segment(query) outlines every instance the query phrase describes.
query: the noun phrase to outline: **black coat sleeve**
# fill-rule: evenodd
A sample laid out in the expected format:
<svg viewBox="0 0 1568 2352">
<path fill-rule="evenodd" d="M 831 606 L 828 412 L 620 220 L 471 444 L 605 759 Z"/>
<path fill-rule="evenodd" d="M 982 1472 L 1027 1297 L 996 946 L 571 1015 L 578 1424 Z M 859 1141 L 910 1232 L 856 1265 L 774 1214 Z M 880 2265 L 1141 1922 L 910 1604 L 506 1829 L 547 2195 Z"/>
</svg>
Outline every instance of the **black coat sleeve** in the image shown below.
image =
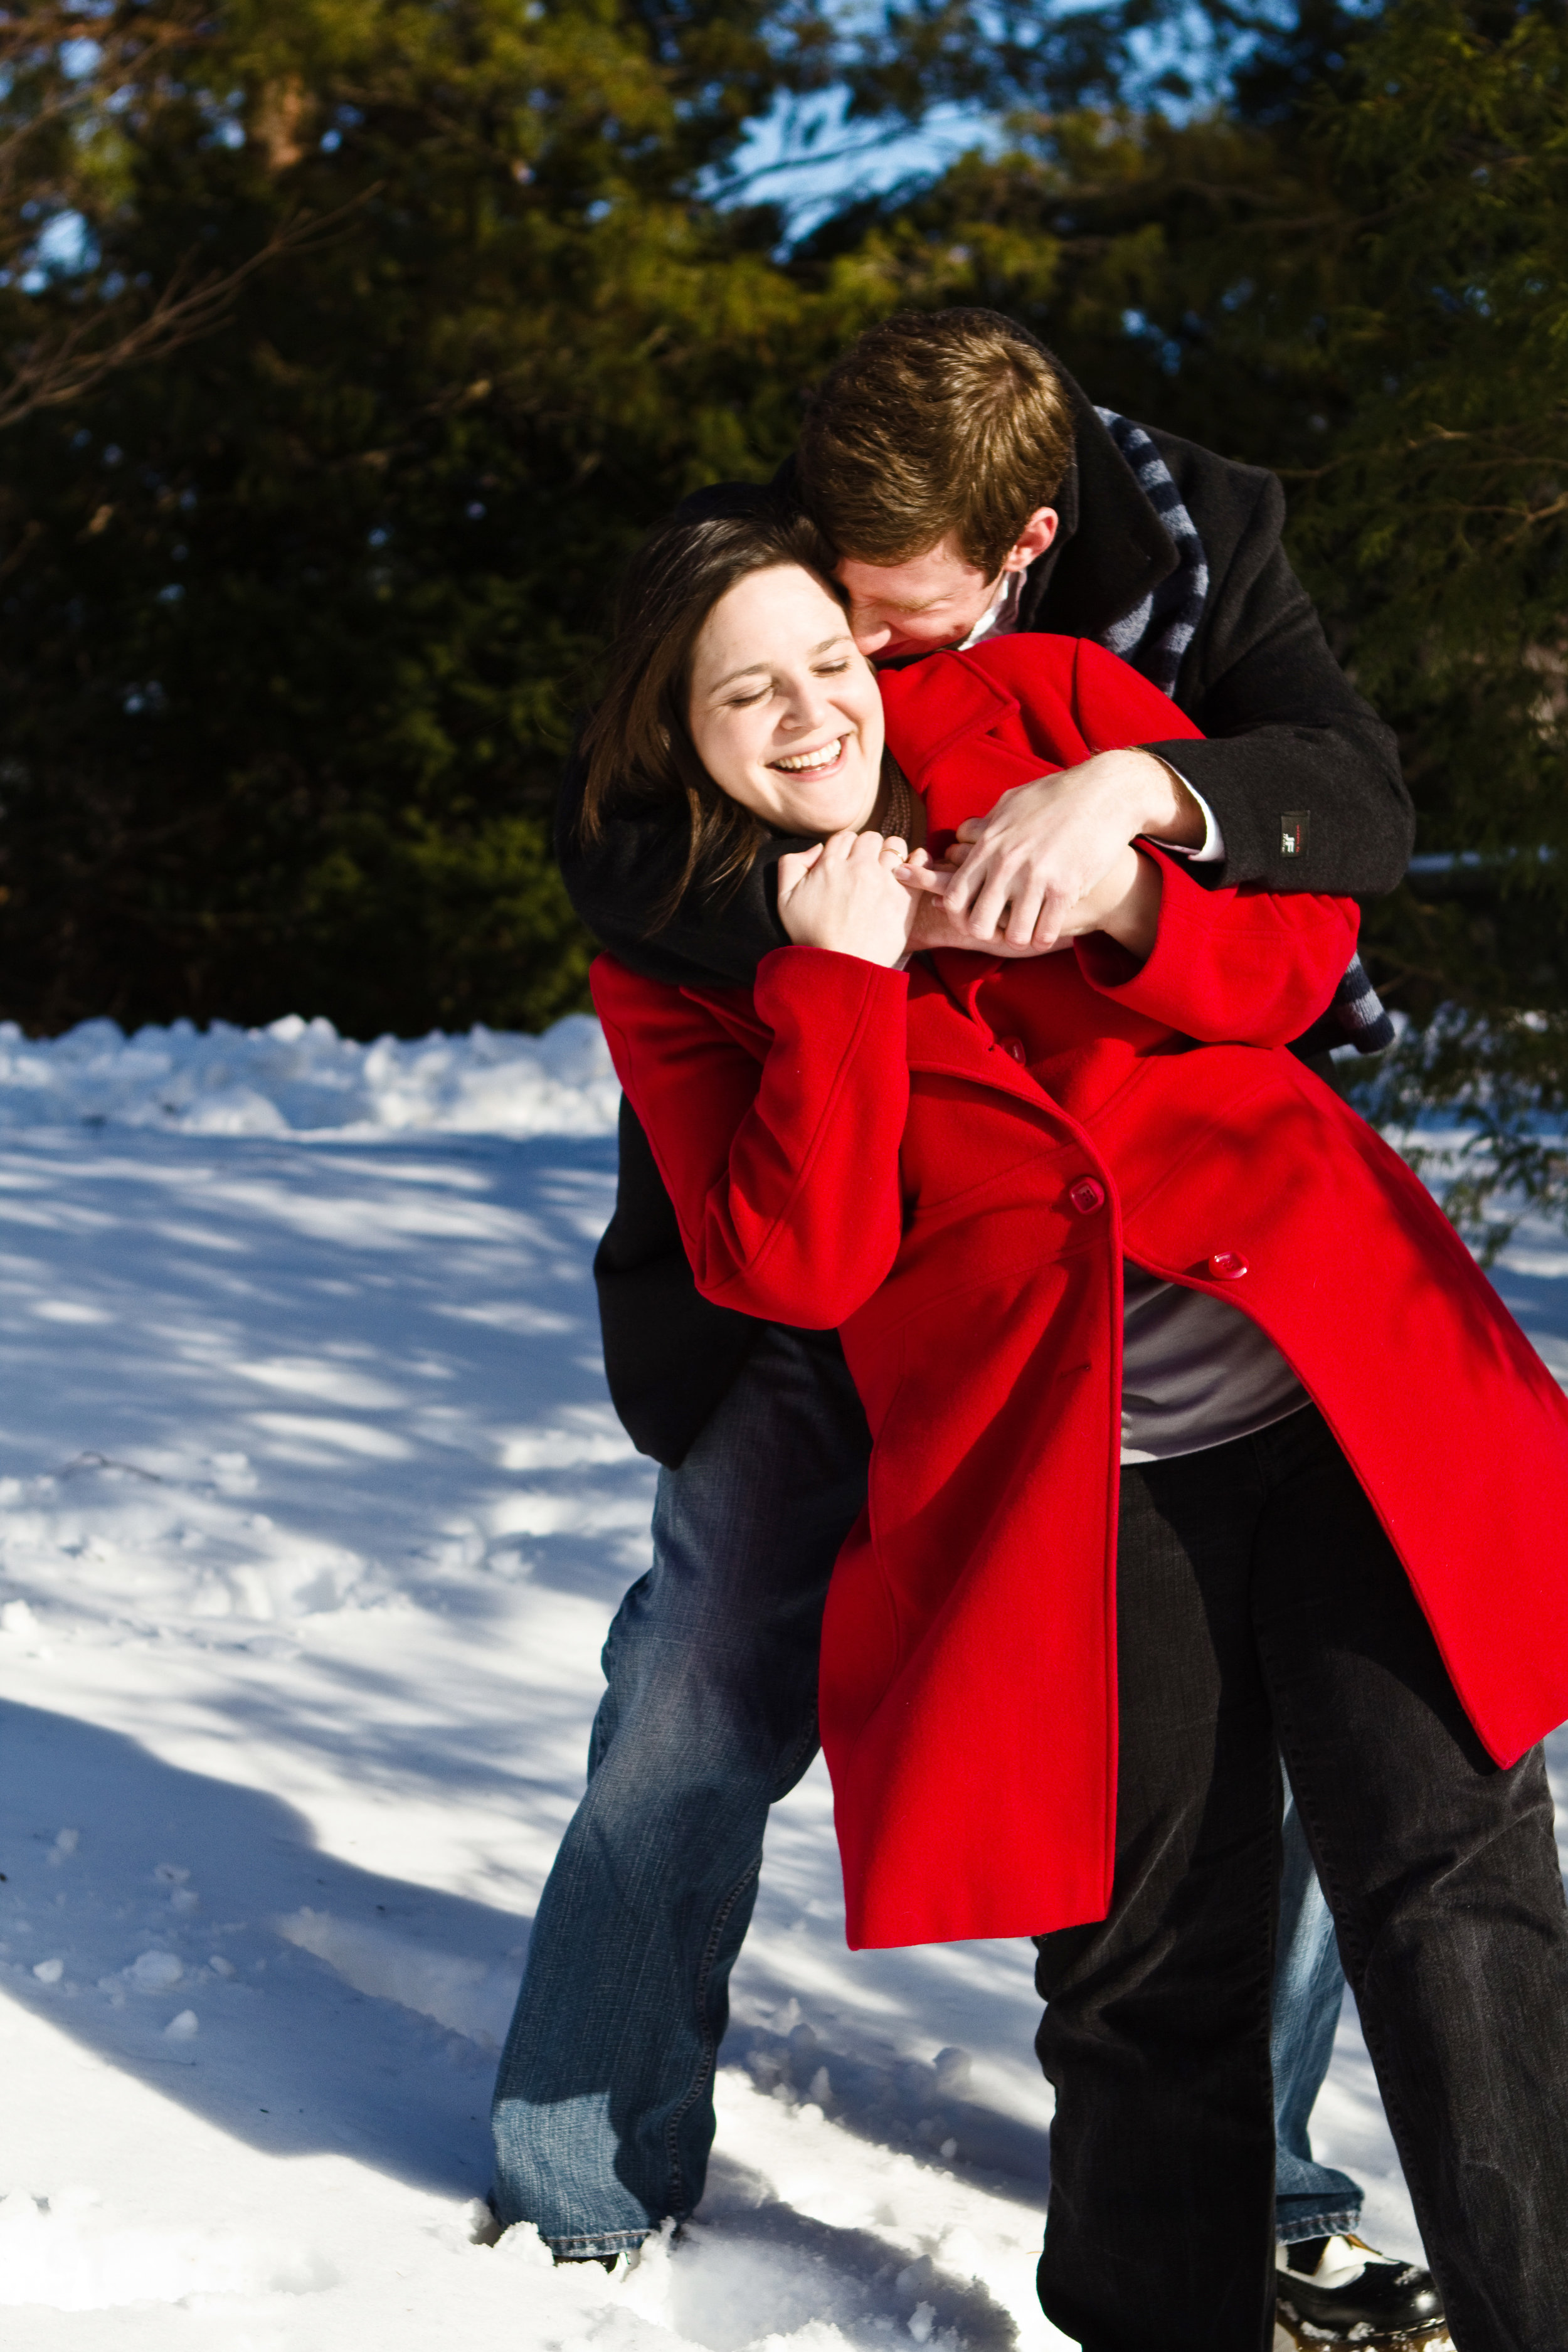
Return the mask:
<svg viewBox="0 0 1568 2352">
<path fill-rule="evenodd" d="M 674 1468 L 741 1370 L 763 1326 L 759 1321 L 706 1300 L 695 1286 L 675 1215 L 643 1129 L 624 1097 L 619 1120 L 619 1165 L 616 1210 L 596 1252 L 594 1264 L 607 1381 L 616 1412 L 637 1449 Z"/>
<path fill-rule="evenodd" d="M 1353 689 L 1331 651 L 1315 611 L 1290 567 L 1281 542 L 1285 500 L 1276 478 L 1251 468 L 1228 467 L 1222 499 L 1205 500 L 1200 483 L 1183 485 L 1213 562 L 1207 610 L 1178 680 L 1176 699 L 1204 730 L 1206 740 L 1150 744 L 1205 796 L 1223 829 L 1226 856 L 1215 878 L 1366 897 L 1394 889 L 1403 876 L 1414 841 L 1415 817 L 1392 732 Z M 1219 504 L 1227 529 L 1205 530 L 1205 504 Z M 1252 491 L 1249 512 L 1237 514 L 1244 488 Z"/>
<path fill-rule="evenodd" d="M 789 941 L 776 910 L 776 866 L 783 854 L 806 846 L 805 841 L 771 835 L 751 870 L 736 887 L 707 895 L 690 892 L 673 922 L 660 926 L 657 917 L 685 862 L 678 828 L 666 816 L 620 812 L 612 814 L 597 840 L 584 840 L 579 821 L 585 771 L 574 755 L 563 775 L 557 808 L 556 852 L 567 892 L 581 919 L 604 947 L 639 975 L 672 984 L 751 984 L 762 957 Z"/>
</svg>

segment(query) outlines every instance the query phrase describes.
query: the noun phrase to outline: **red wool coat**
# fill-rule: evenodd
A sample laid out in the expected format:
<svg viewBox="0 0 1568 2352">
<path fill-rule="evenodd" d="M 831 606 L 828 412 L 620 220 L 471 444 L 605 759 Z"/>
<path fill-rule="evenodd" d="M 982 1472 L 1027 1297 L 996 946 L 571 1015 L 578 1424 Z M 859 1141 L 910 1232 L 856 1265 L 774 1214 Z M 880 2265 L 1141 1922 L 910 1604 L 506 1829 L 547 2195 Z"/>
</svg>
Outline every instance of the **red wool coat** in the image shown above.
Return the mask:
<svg viewBox="0 0 1568 2352">
<path fill-rule="evenodd" d="M 1111 1891 L 1117 1759 L 1115 1585 L 1122 1261 L 1235 1302 L 1277 1342 L 1325 1415 L 1392 1538 L 1480 1739 L 1505 1764 L 1568 1715 L 1568 1406 L 1423 1187 L 1375 1133 L 1282 1047 L 1324 1008 L 1353 947 L 1357 911 L 1345 900 L 1204 888 L 1167 857 L 1157 945 L 1142 968 L 1102 935 L 1026 963 L 945 951 L 900 974 L 846 955 L 787 947 L 764 959 L 754 990 L 663 988 L 602 957 L 593 982 L 613 1057 L 668 1183 L 700 1290 L 761 1318 L 839 1330 L 874 1435 L 868 1505 L 837 1560 L 824 1626 L 820 1700 L 854 1947 L 1041 1932 L 1104 1916 Z M 1184 732 L 1172 706 L 1111 655 L 1075 641 L 1028 635 L 884 676 L 890 745 L 925 800 L 936 844 L 1005 787 L 1103 749 Z"/>
</svg>

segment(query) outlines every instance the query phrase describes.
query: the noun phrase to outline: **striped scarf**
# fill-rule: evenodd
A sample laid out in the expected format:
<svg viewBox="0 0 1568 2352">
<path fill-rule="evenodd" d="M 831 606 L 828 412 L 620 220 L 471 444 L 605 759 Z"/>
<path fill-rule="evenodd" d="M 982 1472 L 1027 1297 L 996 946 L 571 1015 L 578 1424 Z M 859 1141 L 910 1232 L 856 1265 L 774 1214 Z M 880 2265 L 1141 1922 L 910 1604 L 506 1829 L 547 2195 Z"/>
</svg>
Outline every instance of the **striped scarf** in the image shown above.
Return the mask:
<svg viewBox="0 0 1568 2352">
<path fill-rule="evenodd" d="M 1201 621 L 1209 586 L 1208 566 L 1201 538 L 1170 473 L 1148 433 L 1142 426 L 1105 408 L 1095 411 L 1131 468 L 1142 493 L 1160 518 L 1177 551 L 1176 568 L 1133 610 L 1110 625 L 1100 641 L 1167 695 L 1173 695 L 1181 665 Z M 1331 1039 L 1336 1030 L 1363 1055 L 1384 1051 L 1394 1040 L 1394 1027 L 1358 956 L 1352 958 L 1320 1024 Z"/>
</svg>

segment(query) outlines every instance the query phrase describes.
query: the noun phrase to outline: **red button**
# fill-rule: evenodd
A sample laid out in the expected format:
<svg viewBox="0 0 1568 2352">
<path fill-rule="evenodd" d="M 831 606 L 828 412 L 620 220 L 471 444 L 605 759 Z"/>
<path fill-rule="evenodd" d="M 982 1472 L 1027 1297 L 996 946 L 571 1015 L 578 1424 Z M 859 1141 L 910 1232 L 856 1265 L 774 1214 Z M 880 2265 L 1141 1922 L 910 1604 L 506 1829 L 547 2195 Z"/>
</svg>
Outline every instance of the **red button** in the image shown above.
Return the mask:
<svg viewBox="0 0 1568 2352">
<path fill-rule="evenodd" d="M 1207 1270 L 1212 1277 L 1226 1279 L 1236 1279 L 1245 1276 L 1248 1271 L 1248 1263 L 1242 1255 L 1235 1251 L 1220 1251 L 1211 1254 L 1207 1263 Z"/>
<path fill-rule="evenodd" d="M 1093 1213 L 1104 1205 L 1106 1195 L 1103 1186 L 1093 1177 L 1082 1177 L 1070 1187 L 1068 1197 L 1072 1206 L 1081 1214 Z"/>
<path fill-rule="evenodd" d="M 1022 1063 L 1026 1060 L 1026 1050 L 1022 1040 L 1014 1036 L 1000 1039 L 996 1041 L 1001 1050 L 1007 1054 L 1017 1062 Z"/>
</svg>

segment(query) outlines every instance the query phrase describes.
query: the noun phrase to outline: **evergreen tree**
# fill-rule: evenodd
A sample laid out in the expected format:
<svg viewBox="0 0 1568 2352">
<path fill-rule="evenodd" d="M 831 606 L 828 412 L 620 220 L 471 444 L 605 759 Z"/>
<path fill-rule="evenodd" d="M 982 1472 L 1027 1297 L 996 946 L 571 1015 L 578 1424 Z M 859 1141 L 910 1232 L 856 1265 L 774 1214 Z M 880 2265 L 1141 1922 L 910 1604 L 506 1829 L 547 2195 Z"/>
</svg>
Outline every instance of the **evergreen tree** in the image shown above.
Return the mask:
<svg viewBox="0 0 1568 2352">
<path fill-rule="evenodd" d="M 1009 152 L 965 157 L 930 188 L 826 226 L 813 243 L 818 256 L 876 251 L 915 301 L 985 300 L 1024 318 L 1063 356 L 1098 398 L 1281 473 L 1291 496 L 1291 547 L 1347 667 L 1398 729 L 1419 817 L 1417 866 L 1402 891 L 1367 909 L 1363 943 L 1386 996 L 1413 1024 L 1365 1099 L 1396 1124 L 1438 1109 L 1458 1113 L 1472 1142 L 1447 1203 L 1467 1228 L 1494 1247 L 1505 1229 L 1489 1205 L 1504 1185 L 1568 1207 L 1568 1167 L 1556 1139 L 1568 1102 L 1568 822 L 1564 611 L 1568 554 L 1568 20 L 1563 10 L 1401 0 L 1352 33 L 1337 11 L 1308 16 L 1257 51 L 1226 110 L 1174 121 L 1144 111 L 1016 119 Z"/>
<path fill-rule="evenodd" d="M 1517 1185 L 1540 1203 L 1568 1208 L 1568 1171 L 1558 1138 L 1568 1102 L 1568 821 L 1564 610 L 1568 593 L 1568 13 L 1556 4 L 1521 9 L 1447 0 L 1401 0 L 1354 49 L 1342 79 L 1313 106 L 1313 135 L 1329 159 L 1347 222 L 1338 300 L 1322 323 L 1324 352 L 1351 396 L 1331 449 L 1300 486 L 1296 524 L 1321 599 L 1352 637 L 1361 682 L 1402 727 L 1421 820 L 1417 872 L 1372 930 L 1391 988 L 1417 1021 L 1370 1102 L 1385 1118 L 1447 1108 L 1468 1127 L 1471 1144 L 1447 1203 L 1465 1226 L 1495 1247 L 1508 1229 L 1489 1206 L 1500 1186 Z"/>
<path fill-rule="evenodd" d="M 586 951 L 549 857 L 552 789 L 618 566 L 639 530 L 696 481 L 771 469 L 793 440 L 795 388 L 868 314 L 864 283 L 810 294 L 773 262 L 773 215 L 719 214 L 692 187 L 784 79 L 816 72 L 810 15 L 723 0 L 673 16 L 605 0 L 469 0 L 444 9 L 391 0 L 271 0 L 227 8 L 171 63 L 119 92 L 117 183 L 84 205 L 93 285 L 162 286 L 193 250 L 226 273 L 302 213 L 330 232 L 237 289 L 227 323 L 168 362 L 115 374 L 91 399 L 36 415 L 0 443 L 4 849 L 0 985 L 6 1012 L 50 1029 L 87 1013 L 263 1019 L 301 1003 L 360 1033 L 477 1019 L 535 1026 L 581 1001 Z M 84 299 L 68 269 L 50 296 L 60 310 Z"/>
<path fill-rule="evenodd" d="M 68 59 L 60 40 L 0 85 L 0 230 L 36 194 L 0 289 L 0 355 L 58 354 L 72 334 L 123 361 L 0 435 L 2 1004 L 29 1024 L 324 1011 L 353 1032 L 485 1020 L 535 1026 L 580 1002 L 587 952 L 549 857 L 549 804 L 625 552 L 685 488 L 721 476 L 766 477 L 793 442 L 801 393 L 858 328 L 900 305 L 988 302 L 1033 325 L 1100 399 L 1285 475 L 1297 557 L 1357 678 L 1401 728 L 1426 852 L 1458 860 L 1368 911 L 1378 977 L 1415 1022 L 1384 1106 L 1456 1101 L 1538 1191 L 1559 1184 L 1539 1124 L 1568 1094 L 1563 676 L 1565 14 L 1406 0 L 1367 20 L 1321 0 L 1282 17 L 1209 6 L 1206 56 L 1234 68 L 1224 105 L 1174 118 L 1145 103 L 1061 109 L 1060 99 L 1155 79 L 1166 0 L 1116 0 L 1058 23 L 937 0 L 841 36 L 812 0 L 226 0 L 215 12 L 153 0 L 99 15 L 124 36 Z M 915 188 L 847 207 L 787 256 L 778 213 L 720 203 L 745 126 L 775 100 L 840 81 L 861 115 L 916 119 L 934 96 L 1015 101 L 1011 140 Z M 199 341 L 121 351 L 174 289 L 216 289 Z M 40 223 L 76 221 L 75 249 L 39 255 Z"/>
</svg>

